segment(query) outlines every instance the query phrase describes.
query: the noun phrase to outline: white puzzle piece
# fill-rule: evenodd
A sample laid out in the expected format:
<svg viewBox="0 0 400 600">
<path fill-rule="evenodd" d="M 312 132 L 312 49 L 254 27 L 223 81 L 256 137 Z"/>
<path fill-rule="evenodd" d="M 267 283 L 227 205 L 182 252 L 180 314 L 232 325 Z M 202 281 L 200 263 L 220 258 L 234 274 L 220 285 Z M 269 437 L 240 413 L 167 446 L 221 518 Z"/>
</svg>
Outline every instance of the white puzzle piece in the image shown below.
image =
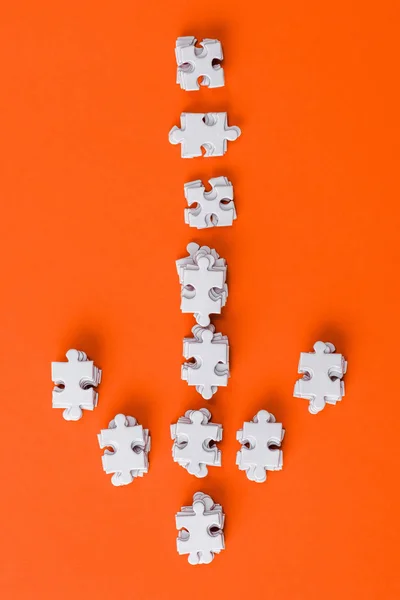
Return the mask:
<svg viewBox="0 0 400 600">
<path fill-rule="evenodd" d="M 221 61 L 223 57 L 222 47 L 220 41 L 213 39 L 205 39 L 199 44 L 201 47 L 196 47 L 197 39 L 191 36 L 177 38 L 175 53 L 177 64 L 177 82 L 181 88 L 187 91 L 195 91 L 200 89 L 200 85 L 212 88 L 216 88 L 224 86 L 224 71 L 219 62 L 215 65 L 215 61 Z"/>
<path fill-rule="evenodd" d="M 199 478 L 205 477 L 208 473 L 207 466 L 221 466 L 221 452 L 214 446 L 210 448 L 210 442 L 218 442 L 222 440 L 222 425 L 210 423 L 211 413 L 205 408 L 198 410 L 190 410 L 185 413 L 185 416 L 180 418 L 176 424 L 171 425 L 171 437 L 174 441 L 172 449 L 173 460 L 182 466 L 191 474 Z"/>
<path fill-rule="evenodd" d="M 184 506 L 176 516 L 176 526 L 179 531 L 177 541 L 177 550 L 180 555 L 188 555 L 188 562 L 193 565 L 200 564 L 209 564 L 213 559 L 215 555 L 225 548 L 224 542 L 223 527 L 225 518 L 220 505 L 215 505 L 211 497 L 199 492 L 193 496 L 193 506 Z"/>
<path fill-rule="evenodd" d="M 102 458 L 103 469 L 108 474 L 113 473 L 111 481 L 113 485 L 118 486 L 126 485 L 131 483 L 135 477 L 141 476 L 148 472 L 148 454 L 151 444 L 151 439 L 148 431 L 138 424 L 135 418 L 119 414 L 109 424 L 109 428 L 101 431 L 98 437 L 100 448 L 106 448 Z"/>
<path fill-rule="evenodd" d="M 194 338 L 184 338 L 183 354 L 186 359 L 195 359 L 195 362 L 187 362 L 182 365 L 181 377 L 191 386 L 196 386 L 196 390 L 201 394 L 204 399 L 209 400 L 220 386 L 226 387 L 228 383 L 229 374 L 229 346 L 227 337 L 220 334 L 215 334 L 215 329 L 212 324 L 205 328 L 198 326 L 192 327 Z"/>
<path fill-rule="evenodd" d="M 236 140 L 241 134 L 240 128 L 235 126 L 231 127 L 227 125 L 227 112 L 221 112 L 219 113 L 182 113 L 180 119 L 181 123 L 181 127 L 173 127 L 169 133 L 169 140 L 171 144 L 181 144 L 181 154 L 182 158 L 202 157 L 202 147 L 205 150 L 204 157 L 219 156 L 223 156 L 227 149 L 227 142 Z"/>
<path fill-rule="evenodd" d="M 216 177 L 209 180 L 212 189 L 208 192 L 205 191 L 205 187 L 200 180 L 189 182 L 184 185 L 184 191 L 189 207 L 184 210 L 185 223 L 191 226 L 200 229 L 214 227 L 231 226 L 236 217 L 235 205 L 233 201 L 233 186 L 226 177 Z"/>
<path fill-rule="evenodd" d="M 330 343 L 326 343 L 319 341 L 314 344 L 314 352 L 308 353 L 301 353 L 298 370 L 299 373 L 304 374 L 302 379 L 296 381 L 294 389 L 294 397 L 304 398 L 309 400 L 309 413 L 316 414 L 324 409 L 326 403 L 335 405 L 337 401 L 340 401 L 345 394 L 345 388 L 342 379 L 347 370 L 347 363 L 342 355 L 335 353 L 335 346 Z"/>
<path fill-rule="evenodd" d="M 98 395 L 94 388 L 100 384 L 101 378 L 101 370 L 94 366 L 93 361 L 88 360 L 87 356 L 84 352 L 73 349 L 69 349 L 66 355 L 68 362 L 52 362 L 52 379 L 55 385 L 52 394 L 52 404 L 53 408 L 64 408 L 63 416 L 65 420 L 76 421 L 81 418 L 84 410 L 93 410 L 97 405 Z"/>
<path fill-rule="evenodd" d="M 194 313 L 198 314 L 197 322 L 203 326 L 207 326 L 210 322 L 210 314 L 220 314 L 222 306 L 222 296 L 213 297 L 212 290 L 222 289 L 224 282 L 224 273 L 218 269 L 214 269 L 214 258 L 210 255 L 199 258 L 197 265 L 187 267 L 183 275 L 183 286 L 185 289 L 181 299 L 181 309 L 183 313 Z"/>
<path fill-rule="evenodd" d="M 267 471 L 271 471 L 281 470 L 283 466 L 283 455 L 281 450 L 271 447 L 280 447 L 285 433 L 280 423 L 276 423 L 275 416 L 265 410 L 260 410 L 251 422 L 245 422 L 242 430 L 237 431 L 237 440 L 242 444 L 242 448 L 237 454 L 236 463 L 240 470 L 245 470 L 249 480 L 261 483 L 267 480 Z"/>
<path fill-rule="evenodd" d="M 226 281 L 226 275 L 227 269 L 225 260 L 219 257 L 216 251 L 206 246 L 200 248 L 198 244 L 192 243 L 187 246 L 189 257 L 176 261 L 177 268 L 181 285 L 181 310 L 185 313 L 193 313 L 197 322 L 204 327 L 210 323 L 210 314 L 220 314 L 222 308 L 226 303 L 228 292 Z"/>
</svg>

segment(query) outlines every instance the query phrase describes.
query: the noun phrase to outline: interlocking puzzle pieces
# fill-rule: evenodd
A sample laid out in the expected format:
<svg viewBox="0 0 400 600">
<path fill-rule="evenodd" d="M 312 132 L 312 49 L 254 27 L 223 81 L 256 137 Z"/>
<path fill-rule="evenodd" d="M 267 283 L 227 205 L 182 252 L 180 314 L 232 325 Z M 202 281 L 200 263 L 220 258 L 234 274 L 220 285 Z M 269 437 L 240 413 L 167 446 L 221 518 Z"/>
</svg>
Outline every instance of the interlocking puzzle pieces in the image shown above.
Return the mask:
<svg viewBox="0 0 400 600">
<path fill-rule="evenodd" d="M 186 359 L 194 359 L 194 362 L 186 362 L 182 365 L 181 374 L 181 379 L 187 381 L 189 386 L 196 386 L 197 392 L 201 394 L 204 399 L 209 400 L 217 391 L 220 386 L 226 387 L 230 376 L 229 367 L 229 347 L 228 338 L 219 333 L 215 333 L 215 327 L 211 324 L 207 327 L 195 326 L 192 328 L 193 338 L 184 338 L 183 350 L 183 354 Z"/>
<path fill-rule="evenodd" d="M 240 128 L 235 126 L 231 127 L 227 125 L 227 112 L 221 112 L 219 113 L 182 113 L 180 119 L 181 127 L 173 127 L 169 133 L 169 140 L 171 144 L 177 144 L 181 143 L 181 154 L 182 158 L 202 157 L 202 147 L 204 150 L 204 157 L 219 156 L 223 156 L 227 150 L 227 142 L 236 140 L 241 134 Z"/>
<path fill-rule="evenodd" d="M 233 187 L 230 181 L 225 177 L 220 177 L 210 178 L 211 191 L 206 192 L 204 186 L 200 180 L 189 182 L 184 185 L 184 191 L 189 207 L 184 210 L 185 223 L 192 227 L 199 229 L 214 227 L 231 226 L 233 222 L 237 217 L 235 207 L 233 200 Z"/>
<path fill-rule="evenodd" d="M 225 548 L 223 531 L 225 516 L 222 511 L 222 507 L 214 502 L 210 496 L 198 491 L 193 497 L 193 505 L 182 507 L 180 512 L 176 513 L 176 527 L 179 531 L 177 539 L 177 550 L 180 555 L 188 555 L 188 562 L 193 565 L 202 564 L 209 564 L 214 558 L 215 554 L 219 553 Z"/>
<path fill-rule="evenodd" d="M 221 424 L 215 424 L 210 422 L 211 414 L 207 409 L 203 408 L 199 410 L 190 410 L 186 412 L 184 417 L 180 417 L 176 424 L 171 425 L 171 437 L 174 441 L 172 448 L 172 452 L 173 460 L 182 466 L 191 474 L 199 478 L 205 477 L 208 472 L 207 466 L 221 466 L 221 452 L 215 447 L 215 443 L 221 441 L 223 430 Z"/>
<path fill-rule="evenodd" d="M 181 88 L 187 91 L 195 91 L 200 89 L 200 85 L 212 88 L 216 88 L 224 86 L 224 71 L 219 62 L 223 59 L 223 55 L 221 43 L 215 39 L 205 39 L 196 47 L 197 40 L 192 36 L 186 36 L 177 38 L 175 52 L 177 64 L 177 82 Z"/>
<path fill-rule="evenodd" d="M 345 395 L 345 388 L 342 379 L 347 370 L 347 363 L 342 354 L 335 353 L 335 347 L 332 343 L 319 341 L 314 344 L 314 352 L 308 353 L 301 353 L 298 369 L 299 374 L 304 374 L 302 379 L 296 381 L 294 389 L 294 397 L 304 398 L 309 400 L 309 413 L 316 414 L 324 409 L 326 403 L 334 405 Z"/>
<path fill-rule="evenodd" d="M 101 431 L 98 437 L 100 448 L 106 448 L 102 458 L 103 469 L 108 474 L 113 473 L 111 481 L 114 486 L 120 486 L 130 484 L 135 477 L 143 476 L 148 470 L 149 464 L 148 455 L 151 445 L 151 438 L 148 430 L 139 425 L 134 417 L 117 414 L 115 418 L 109 423 L 109 428 Z"/>
<path fill-rule="evenodd" d="M 183 313 L 193 313 L 198 324 L 206 327 L 210 322 L 210 314 L 220 314 L 222 308 L 226 303 L 228 292 L 226 281 L 226 274 L 227 268 L 225 259 L 219 257 L 217 252 L 207 246 L 200 247 L 197 243 L 190 243 L 187 247 L 190 256 L 176 261 L 177 269 L 181 286 L 181 309 Z"/>
<path fill-rule="evenodd" d="M 92 411 L 97 405 L 98 399 L 98 395 L 94 388 L 100 384 L 102 372 L 90 361 L 85 353 L 71 348 L 66 354 L 67 362 L 53 362 L 51 366 L 52 370 L 52 380 L 55 385 L 52 394 L 52 408 L 64 408 L 63 414 L 64 420 L 77 421 L 82 417 L 83 409 Z"/>
<path fill-rule="evenodd" d="M 285 431 L 280 423 L 276 423 L 275 416 L 265 410 L 260 410 L 252 421 L 244 423 L 243 428 L 237 432 L 237 440 L 242 444 L 242 448 L 237 454 L 236 460 L 239 470 L 245 470 L 249 480 L 259 483 L 266 481 L 267 477 L 267 471 L 272 471 L 281 470 L 283 466 L 283 453 L 279 448 L 284 437 Z"/>
</svg>

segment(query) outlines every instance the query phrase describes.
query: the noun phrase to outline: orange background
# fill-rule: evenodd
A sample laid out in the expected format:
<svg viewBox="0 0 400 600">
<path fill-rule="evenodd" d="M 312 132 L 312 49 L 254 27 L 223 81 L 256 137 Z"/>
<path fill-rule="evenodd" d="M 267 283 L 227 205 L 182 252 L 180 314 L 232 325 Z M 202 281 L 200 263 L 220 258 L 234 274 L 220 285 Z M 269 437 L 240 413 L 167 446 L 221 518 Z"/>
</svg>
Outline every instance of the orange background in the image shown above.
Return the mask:
<svg viewBox="0 0 400 600">
<path fill-rule="evenodd" d="M 399 599 L 398 572 L 399 502 L 399 331 L 398 166 L 399 123 L 398 48 L 399 5 L 395 2 L 240 2 L 77 2 L 40 1 L 4 3 L 0 20 L 1 88 L 0 100 L 1 278 L 1 432 L 2 490 L 0 498 L 1 532 L 1 597 L 7 600 L 104 600 L 114 597 L 165 599 L 233 598 L 307 600 Z M 229 302 L 215 324 L 231 341 L 232 376 L 228 388 L 220 390 L 208 404 L 180 378 L 182 338 L 189 334 L 194 319 L 179 312 L 179 283 L 174 263 L 191 240 L 214 246 L 228 261 Z M 149 475 L 124 488 L 114 488 L 103 470 L 96 435 L 118 411 L 135 416 L 152 434 Z M 211 565 L 194 568 L 176 553 L 174 515 L 199 489 L 211 494 L 226 512 L 226 548 Z M 224 428 L 223 466 L 199 481 L 172 462 L 169 425 L 189 409 L 206 405 Z M 292 398 L 300 351 L 310 351 L 317 338 L 333 342 L 349 361 L 345 400 L 312 417 L 305 400 Z M 85 350 L 103 371 L 98 408 L 73 424 L 51 407 L 50 361 L 62 360 L 69 347 Z M 269 474 L 267 484 L 253 484 L 235 467 L 236 430 L 262 407 L 273 412 L 286 429 L 283 472 Z M 168 144 L 168 132 L 182 111 L 228 111 L 230 125 L 242 127 L 242 138 L 230 144 L 225 158 L 181 160 L 179 148 Z M 234 184 L 238 218 L 233 227 L 198 232 L 183 223 L 183 182 L 226 174 Z M 177 35 L 221 38 L 225 55 L 225 88 L 184 93 L 175 82 L 174 46 Z"/>
</svg>

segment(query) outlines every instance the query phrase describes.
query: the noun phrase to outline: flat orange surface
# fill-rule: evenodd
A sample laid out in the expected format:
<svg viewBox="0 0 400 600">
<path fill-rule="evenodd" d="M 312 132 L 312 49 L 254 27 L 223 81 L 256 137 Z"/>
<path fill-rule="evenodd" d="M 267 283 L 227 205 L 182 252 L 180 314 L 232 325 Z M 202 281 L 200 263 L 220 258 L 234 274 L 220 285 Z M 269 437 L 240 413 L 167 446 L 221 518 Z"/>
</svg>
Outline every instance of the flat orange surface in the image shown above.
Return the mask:
<svg viewBox="0 0 400 600">
<path fill-rule="evenodd" d="M 383 2 L 227 2 L 45 2 L 39 0 L 4 4 L 0 21 L 1 88 L 0 114 L 1 371 L 0 375 L 2 491 L 0 497 L 0 597 L 5 600 L 170 599 L 391 600 L 399 598 L 399 293 L 399 117 L 398 52 L 399 3 Z M 180 378 L 182 338 L 190 334 L 193 318 L 179 311 L 179 287 L 174 261 L 184 255 L 188 241 L 211 245 L 228 260 L 229 302 L 214 324 L 230 339 L 232 378 L 208 404 Z M 102 469 L 97 434 L 118 411 L 133 415 L 151 431 L 150 473 L 129 486 L 115 489 Z M 199 490 L 210 493 L 226 512 L 226 549 L 208 566 L 194 568 L 175 551 L 175 514 Z M 345 399 L 314 417 L 308 413 L 306 401 L 292 396 L 300 351 L 310 351 L 317 338 L 333 342 L 349 361 Z M 169 428 L 187 409 L 210 407 L 214 422 L 223 423 L 222 466 L 200 481 L 172 462 Z M 51 409 L 50 361 L 62 360 L 70 347 L 84 350 L 103 371 L 98 407 L 78 422 L 64 422 L 61 411 Z M 271 473 L 263 486 L 252 483 L 235 467 L 236 431 L 262 407 L 273 412 L 286 429 L 283 472 Z M 223 158 L 182 160 L 179 148 L 168 144 L 168 132 L 182 111 L 228 111 L 230 124 L 242 127 L 242 136 Z M 232 227 L 197 232 L 183 223 L 183 182 L 226 174 L 234 184 L 238 218 Z M 194 34 L 197 38 L 216 37 L 224 42 L 226 87 L 184 93 L 175 82 L 175 37 Z"/>
</svg>

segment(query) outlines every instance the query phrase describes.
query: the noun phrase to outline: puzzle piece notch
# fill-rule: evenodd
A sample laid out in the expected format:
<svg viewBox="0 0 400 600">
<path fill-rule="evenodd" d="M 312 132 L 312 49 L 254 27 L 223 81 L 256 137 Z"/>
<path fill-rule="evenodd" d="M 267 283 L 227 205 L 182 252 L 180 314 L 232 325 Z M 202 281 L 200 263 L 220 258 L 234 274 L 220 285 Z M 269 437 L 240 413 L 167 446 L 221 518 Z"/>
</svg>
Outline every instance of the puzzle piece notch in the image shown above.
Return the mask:
<svg viewBox="0 0 400 600">
<path fill-rule="evenodd" d="M 224 521 L 225 518 L 221 506 L 214 503 L 211 497 L 198 491 L 193 497 L 193 502 L 192 506 L 184 506 L 176 516 L 176 526 L 179 531 L 177 539 L 177 550 L 180 555 L 188 555 L 188 562 L 193 565 L 200 564 L 208 564 L 213 560 L 215 555 L 225 548 L 223 531 Z"/>
<path fill-rule="evenodd" d="M 148 455 L 151 445 L 151 438 L 148 430 L 139 425 L 134 417 L 117 414 L 115 418 L 109 423 L 109 428 L 101 431 L 98 437 L 100 448 L 106 448 L 102 458 L 103 469 L 108 474 L 113 473 L 111 481 L 114 486 L 129 485 L 135 477 L 142 476 L 147 473 L 149 464 Z"/>
<path fill-rule="evenodd" d="M 237 452 L 236 463 L 240 470 L 245 470 L 249 480 L 261 483 L 267 480 L 267 471 L 271 471 L 281 470 L 283 466 L 283 454 L 281 450 L 272 447 L 280 447 L 284 437 L 285 431 L 280 423 L 276 423 L 274 415 L 265 410 L 260 410 L 251 422 L 245 422 L 242 430 L 237 431 L 237 439 L 242 445 L 241 450 Z"/>
<path fill-rule="evenodd" d="M 184 185 L 184 192 L 189 207 L 184 210 L 185 223 L 189 224 L 189 226 L 201 229 L 213 227 L 231 226 L 237 217 L 236 212 L 235 205 L 233 201 L 233 187 L 227 178 L 222 176 L 210 179 L 211 191 L 206 192 L 204 186 L 200 180 L 189 182 Z"/>
<path fill-rule="evenodd" d="M 223 156 L 227 150 L 227 142 L 236 140 L 241 134 L 240 128 L 236 126 L 229 127 L 227 124 L 227 112 L 222 112 L 218 113 L 182 113 L 180 118 L 181 128 L 174 126 L 169 133 L 169 139 L 170 143 L 175 145 L 181 143 L 181 154 L 182 158 L 202 157 L 202 148 L 205 150 L 204 157 L 219 156 Z"/>
<path fill-rule="evenodd" d="M 200 247 L 197 243 L 192 243 L 187 246 L 189 256 L 176 261 L 177 269 L 181 286 L 181 311 L 187 313 L 193 313 L 197 322 L 204 327 L 210 323 L 210 314 L 220 314 L 222 308 L 226 303 L 228 292 L 226 281 L 226 274 L 227 270 L 226 261 L 220 257 L 216 251 L 206 246 Z"/>
<path fill-rule="evenodd" d="M 319 341 L 314 344 L 314 352 L 300 354 L 300 359 L 298 368 L 298 372 L 304 377 L 296 381 L 294 389 L 294 397 L 304 398 L 309 400 L 309 413 L 316 414 L 323 410 L 326 404 L 330 404 L 335 405 L 345 394 L 345 387 L 342 379 L 347 370 L 347 363 L 342 354 L 335 353 L 335 347 L 332 343 Z"/>
<path fill-rule="evenodd" d="M 210 422 L 211 414 L 206 408 L 198 410 L 190 410 L 186 412 L 184 417 L 180 417 L 176 424 L 171 425 L 171 437 L 174 441 L 172 449 L 173 460 L 182 466 L 191 474 L 199 478 L 205 477 L 208 472 L 207 466 L 221 466 L 221 452 L 215 447 L 210 447 L 210 441 L 218 442 L 222 440 L 222 426 L 218 424 L 214 424 Z"/>
<path fill-rule="evenodd" d="M 209 400 L 217 391 L 219 386 L 226 387 L 230 376 L 229 367 L 229 347 L 228 338 L 219 333 L 215 334 L 215 328 L 212 324 L 207 327 L 195 326 L 192 328 L 193 338 L 185 338 L 183 346 L 183 354 L 186 359 L 194 359 L 196 362 L 187 362 L 182 365 L 181 376 L 182 380 L 187 381 L 189 386 L 196 386 L 196 391 L 201 394 L 204 399 Z"/>
<path fill-rule="evenodd" d="M 83 416 L 83 410 L 93 410 L 97 406 L 98 398 L 98 394 L 94 388 L 98 386 L 101 381 L 102 371 L 94 366 L 94 362 L 89 360 L 85 352 L 71 349 L 66 352 L 67 362 L 53 362 L 51 366 L 52 368 L 52 380 L 55 385 L 52 394 L 52 408 L 64 408 L 63 419 L 70 421 L 77 421 Z"/>
<path fill-rule="evenodd" d="M 219 62 L 223 60 L 223 55 L 221 43 L 215 39 L 205 39 L 199 44 L 200 48 L 196 46 L 197 39 L 192 36 L 186 36 L 177 38 L 175 52 L 177 64 L 177 82 L 181 88 L 187 91 L 196 91 L 200 89 L 200 85 L 212 88 L 224 87 L 224 71 Z M 218 61 L 217 65 L 214 61 Z"/>
</svg>

